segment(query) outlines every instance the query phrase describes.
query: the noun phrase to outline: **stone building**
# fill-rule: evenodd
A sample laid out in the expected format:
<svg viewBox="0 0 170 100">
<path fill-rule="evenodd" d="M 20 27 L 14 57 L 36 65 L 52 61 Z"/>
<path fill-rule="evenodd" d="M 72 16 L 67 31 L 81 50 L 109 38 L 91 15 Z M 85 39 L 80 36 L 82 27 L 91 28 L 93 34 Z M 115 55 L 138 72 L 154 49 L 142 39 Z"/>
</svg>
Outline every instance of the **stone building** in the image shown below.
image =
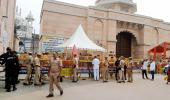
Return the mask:
<svg viewBox="0 0 170 100">
<path fill-rule="evenodd" d="M 170 33 L 170 23 L 164 22 L 163 20 L 141 15 L 135 14 L 137 10 L 137 5 L 131 0 L 97 0 L 95 6 L 91 6 L 87 7 L 76 5 L 60 2 L 53 0 L 44 0 L 42 8 L 40 25 L 40 31 L 42 36 L 45 35 L 50 35 L 61 36 L 65 39 L 68 39 L 75 31 L 79 24 L 82 24 L 83 27 L 90 39 L 99 45 L 103 46 L 105 48 L 110 52 L 114 52 L 118 56 L 132 57 L 137 59 L 144 58 L 147 54 L 148 50 L 157 45 L 165 41 L 169 41 Z"/>
<path fill-rule="evenodd" d="M 14 44 L 13 45 L 14 37 L 14 26 L 15 10 L 16 0 L 0 0 L 0 54 L 3 54 L 1 53 L 6 52 L 6 47 L 10 47 L 13 48 Z"/>
</svg>

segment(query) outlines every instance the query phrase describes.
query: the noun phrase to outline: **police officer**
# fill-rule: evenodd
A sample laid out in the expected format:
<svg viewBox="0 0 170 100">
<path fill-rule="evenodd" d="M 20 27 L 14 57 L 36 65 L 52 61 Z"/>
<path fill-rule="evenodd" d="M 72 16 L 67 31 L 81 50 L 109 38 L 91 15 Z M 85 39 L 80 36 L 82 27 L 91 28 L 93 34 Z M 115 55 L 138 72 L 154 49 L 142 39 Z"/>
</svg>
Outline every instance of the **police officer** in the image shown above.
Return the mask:
<svg viewBox="0 0 170 100">
<path fill-rule="evenodd" d="M 104 72 L 103 77 L 103 82 L 107 82 L 108 80 L 108 70 L 109 64 L 108 57 L 105 57 L 104 63 L 104 67 L 103 72 Z"/>
<path fill-rule="evenodd" d="M 27 62 L 26 61 L 27 70 L 27 74 L 25 78 L 25 80 L 23 84 L 25 85 L 29 85 L 31 82 L 31 77 L 33 65 L 33 58 L 32 53 L 29 53 L 29 58 Z"/>
<path fill-rule="evenodd" d="M 111 71 L 110 74 L 110 78 L 113 78 L 113 70 L 115 66 L 116 58 L 114 60 L 114 57 L 111 57 L 109 61 L 109 67 Z"/>
<path fill-rule="evenodd" d="M 59 82 L 58 78 L 59 78 L 61 70 L 62 65 L 62 61 L 59 57 L 54 54 L 53 55 L 53 56 L 50 62 L 51 67 L 50 65 L 48 76 L 49 76 L 49 95 L 45 96 L 48 97 L 52 97 L 55 95 L 53 93 L 54 89 L 53 85 L 54 83 L 59 90 L 60 92 L 60 95 L 63 95 L 63 90 L 60 85 Z"/>
<path fill-rule="evenodd" d="M 128 78 L 128 82 L 131 82 L 132 84 L 133 80 L 133 66 L 132 57 L 129 57 L 129 60 L 127 66 L 127 70 Z"/>
<path fill-rule="evenodd" d="M 13 87 L 13 91 L 15 91 L 17 89 L 15 83 L 16 85 L 16 80 L 15 82 L 16 76 L 16 67 L 15 69 L 16 65 L 15 67 L 16 63 L 15 60 L 16 60 L 13 53 L 12 52 L 10 47 L 7 47 L 7 53 L 2 54 L 0 57 L 0 58 L 4 59 L 3 60 L 2 64 L 5 64 L 5 88 L 7 92 L 10 92 L 11 90 L 11 84 Z"/>
</svg>

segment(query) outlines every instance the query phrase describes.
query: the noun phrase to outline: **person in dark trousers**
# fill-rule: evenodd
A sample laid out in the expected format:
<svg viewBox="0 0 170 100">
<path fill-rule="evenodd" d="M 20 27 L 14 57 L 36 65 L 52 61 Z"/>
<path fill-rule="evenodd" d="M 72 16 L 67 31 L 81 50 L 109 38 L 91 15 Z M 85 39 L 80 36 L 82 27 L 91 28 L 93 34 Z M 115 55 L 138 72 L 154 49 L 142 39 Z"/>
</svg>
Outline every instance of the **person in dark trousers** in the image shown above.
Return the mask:
<svg viewBox="0 0 170 100">
<path fill-rule="evenodd" d="M 115 63 L 116 68 L 115 77 L 117 82 L 119 79 L 118 72 L 119 74 L 120 66 L 120 60 L 118 58 Z"/>
<path fill-rule="evenodd" d="M 11 90 L 11 84 L 13 87 L 13 91 L 15 91 L 17 89 L 15 83 L 16 85 L 16 73 L 15 62 L 15 58 L 13 54 L 13 52 L 12 52 L 10 47 L 7 47 L 7 53 L 2 54 L 0 57 L 1 58 L 3 58 L 2 64 L 5 64 L 5 88 L 7 92 L 10 92 Z"/>
<path fill-rule="evenodd" d="M 147 68 L 149 64 L 149 62 L 146 58 L 143 62 L 142 69 L 141 67 L 142 71 L 142 77 L 144 80 L 146 76 L 147 80 L 148 79 L 147 72 Z M 145 75 L 145 77 L 143 76 Z"/>
<path fill-rule="evenodd" d="M 167 83 L 166 83 L 167 85 L 170 81 L 170 66 L 169 64 L 167 71 Z"/>
<path fill-rule="evenodd" d="M 154 76 L 156 68 L 156 65 L 154 60 L 151 60 L 150 69 L 151 76 L 151 80 L 154 80 Z"/>
<path fill-rule="evenodd" d="M 20 67 L 19 63 L 19 59 L 16 51 L 13 51 L 14 61 L 14 70 L 16 71 L 15 74 L 15 79 L 17 85 L 19 82 L 20 82 L 18 78 L 19 76 Z"/>
<path fill-rule="evenodd" d="M 127 63 L 128 65 L 128 60 L 130 59 L 126 58 L 125 59 L 124 71 L 124 76 L 126 81 L 127 79 L 127 65 L 128 67 Z"/>
</svg>

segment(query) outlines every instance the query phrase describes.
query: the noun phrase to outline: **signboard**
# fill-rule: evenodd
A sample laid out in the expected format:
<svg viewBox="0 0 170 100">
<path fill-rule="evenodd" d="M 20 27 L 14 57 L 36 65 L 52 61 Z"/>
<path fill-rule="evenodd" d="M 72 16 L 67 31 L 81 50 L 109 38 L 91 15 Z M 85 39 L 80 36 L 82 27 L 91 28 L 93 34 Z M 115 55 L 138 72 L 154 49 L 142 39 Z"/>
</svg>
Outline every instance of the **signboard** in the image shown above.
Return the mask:
<svg viewBox="0 0 170 100">
<path fill-rule="evenodd" d="M 55 36 L 44 36 L 42 37 L 42 41 L 41 48 L 42 52 L 62 52 L 65 50 L 62 48 L 57 48 L 57 46 L 64 43 L 64 38 Z"/>
</svg>

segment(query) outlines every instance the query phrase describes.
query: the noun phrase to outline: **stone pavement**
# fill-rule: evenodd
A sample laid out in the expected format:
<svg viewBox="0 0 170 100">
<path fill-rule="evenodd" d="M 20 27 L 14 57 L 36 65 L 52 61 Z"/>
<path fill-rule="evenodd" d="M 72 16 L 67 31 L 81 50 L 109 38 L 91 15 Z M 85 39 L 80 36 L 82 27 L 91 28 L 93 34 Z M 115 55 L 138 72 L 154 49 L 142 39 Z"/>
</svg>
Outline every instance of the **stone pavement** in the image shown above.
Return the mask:
<svg viewBox="0 0 170 100">
<path fill-rule="evenodd" d="M 102 83 L 102 81 L 96 82 L 97 81 L 87 80 L 82 80 L 78 83 L 72 83 L 69 81 L 63 81 L 62 85 L 64 89 L 64 95 L 59 97 L 59 93 L 56 89 L 55 92 L 55 97 L 49 99 L 45 97 L 48 93 L 48 85 L 46 85 L 42 87 L 32 87 L 34 86 L 25 87 L 21 85 L 18 86 L 18 90 L 15 92 L 7 93 L 1 90 L 0 95 L 1 100 L 31 100 L 80 100 L 168 100 L 169 95 L 170 91 L 170 85 L 166 85 L 162 75 L 156 75 L 156 77 L 155 81 L 145 80 L 141 79 L 141 75 L 135 73 L 134 78 L 135 76 L 134 83 L 116 83 L 115 81 L 111 81 L 107 83 Z"/>
</svg>

